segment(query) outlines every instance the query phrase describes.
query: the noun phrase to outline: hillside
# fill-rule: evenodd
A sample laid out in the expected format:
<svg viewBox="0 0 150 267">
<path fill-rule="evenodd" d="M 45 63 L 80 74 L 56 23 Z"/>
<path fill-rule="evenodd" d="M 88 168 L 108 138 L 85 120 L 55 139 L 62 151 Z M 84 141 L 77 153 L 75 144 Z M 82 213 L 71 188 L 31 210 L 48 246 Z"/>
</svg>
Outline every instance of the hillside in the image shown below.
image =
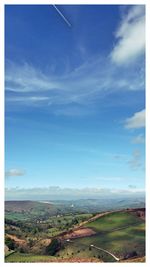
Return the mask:
<svg viewBox="0 0 150 267">
<path fill-rule="evenodd" d="M 112 212 L 96 219 L 96 220 L 87 223 L 82 227 L 80 227 L 80 237 L 76 230 L 72 233 L 71 233 L 65 237 L 70 239 L 66 243 L 65 241 L 64 247 L 60 252 L 59 250 L 59 255 L 67 258 L 71 255 L 80 255 L 80 257 L 95 257 L 101 259 L 105 262 L 109 262 L 116 261 L 113 257 L 101 250 L 106 250 L 112 253 L 120 259 L 126 260 L 133 257 L 141 257 L 145 255 L 145 223 L 143 217 L 139 216 L 139 212 L 138 208 L 133 210 L 128 210 L 116 212 Z M 92 230 L 90 236 L 89 234 L 89 230 Z M 87 236 L 84 235 L 87 230 Z M 85 233 L 81 236 L 82 231 Z M 145 209 L 142 209 L 143 214 Z"/>
<path fill-rule="evenodd" d="M 24 213 L 32 213 L 43 212 L 47 210 L 47 212 L 53 212 L 58 210 L 57 206 L 50 203 L 43 203 L 35 201 L 5 201 L 5 212 Z"/>
<path fill-rule="evenodd" d="M 6 201 L 5 204 L 5 209 L 6 211 L 19 212 L 24 212 L 22 211 L 27 212 L 32 211 L 33 209 L 42 208 L 40 209 L 45 208 L 43 209 L 48 208 L 52 208 L 53 205 L 49 203 L 42 203 L 35 201 Z"/>
<path fill-rule="evenodd" d="M 45 220 L 49 218 L 51 216 L 55 216 L 60 214 L 64 214 L 68 211 L 69 213 L 70 209 L 71 208 L 65 209 L 67 208 L 63 206 L 65 205 L 59 204 L 48 203 L 37 201 L 5 201 L 5 219 L 20 220 L 28 220 L 32 219 Z"/>
<path fill-rule="evenodd" d="M 120 261 L 134 260 L 135 262 L 145 256 L 145 208 L 133 209 L 127 209 L 115 211 L 109 211 L 97 214 L 70 212 L 64 210 L 58 214 L 58 210 L 59 204 L 44 203 L 28 201 L 21 202 L 14 201 L 11 203 L 6 201 L 6 223 L 5 227 L 6 245 L 6 262 L 83 262 L 98 262 L 112 262 L 117 260 L 108 253 L 111 253 L 117 257 Z M 52 215 L 54 211 L 55 215 Z"/>
</svg>

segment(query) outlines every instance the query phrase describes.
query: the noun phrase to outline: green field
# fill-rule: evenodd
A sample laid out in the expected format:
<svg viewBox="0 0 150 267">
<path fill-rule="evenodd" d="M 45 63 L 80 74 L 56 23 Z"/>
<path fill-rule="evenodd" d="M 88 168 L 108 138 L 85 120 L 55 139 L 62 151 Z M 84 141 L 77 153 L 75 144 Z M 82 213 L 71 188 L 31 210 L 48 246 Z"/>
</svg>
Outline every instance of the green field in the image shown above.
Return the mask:
<svg viewBox="0 0 150 267">
<path fill-rule="evenodd" d="M 8 234 L 12 234 L 24 239 L 27 236 L 31 238 L 34 236 L 34 238 L 49 238 L 54 237 L 65 231 L 70 229 L 76 225 L 92 217 L 92 214 L 82 214 L 54 216 L 49 216 L 47 220 L 39 220 L 38 217 L 33 221 L 32 216 L 31 218 L 25 217 L 25 214 L 14 212 L 9 212 L 6 216 L 5 232 Z"/>
<path fill-rule="evenodd" d="M 18 212 L 7 212 L 5 215 L 5 219 L 9 220 L 18 221 L 26 220 L 30 219 L 30 216 L 26 214 Z"/>
<path fill-rule="evenodd" d="M 64 249 L 59 252 L 58 254 L 63 257 L 68 257 L 76 255 L 81 258 L 86 257 L 93 257 L 100 258 L 107 262 L 115 261 L 111 256 L 99 250 L 90 247 L 91 244 L 109 251 L 110 252 L 114 253 L 117 257 L 121 258 L 132 251 L 136 251 L 137 255 L 141 257 L 141 256 L 145 255 L 145 223 L 139 218 L 131 214 L 126 212 L 122 213 L 114 213 L 107 215 L 92 222 L 86 224 L 86 226 L 95 230 L 96 234 L 93 236 L 81 238 L 74 239 L 68 245 L 67 241 L 64 245 Z M 119 230 L 113 230 L 117 228 Z"/>
<path fill-rule="evenodd" d="M 114 230 L 114 229 L 126 227 L 128 225 L 136 224 L 141 223 L 141 219 L 138 217 L 137 217 L 130 213 L 124 212 L 116 212 L 109 214 L 105 215 L 102 217 L 92 222 L 86 224 L 86 226 L 92 228 L 94 231 L 99 232 L 105 232 Z"/>
<path fill-rule="evenodd" d="M 11 203 L 7 203 L 7 206 L 5 222 L 5 231 L 6 237 L 5 244 L 9 247 L 9 252 L 6 253 L 5 262 L 51 262 L 66 261 L 72 259 L 93 259 L 108 262 L 112 262 L 116 261 L 112 256 L 103 251 L 91 246 L 92 245 L 108 251 L 116 256 L 121 260 L 128 255 L 134 252 L 138 258 L 145 256 L 145 223 L 144 218 L 138 212 L 146 212 L 139 209 L 138 211 L 134 210 L 128 210 L 112 212 L 96 219 L 90 222 L 87 222 L 94 214 L 86 213 L 82 214 L 77 212 L 71 213 L 73 212 L 63 214 L 62 212 L 53 214 L 50 206 L 46 204 L 42 214 L 43 203 L 30 203 L 28 201 L 20 204 L 15 202 Z M 86 237 L 75 238 L 68 241 L 62 236 L 76 227 L 76 230 L 83 221 L 83 228 L 91 228 L 96 234 Z M 51 241 L 53 239 L 61 240 L 59 247 L 53 254 L 50 254 L 46 249 L 48 245 L 47 241 Z M 22 245 L 12 240 L 13 237 L 23 239 L 25 243 Z M 10 251 L 14 253 L 8 255 Z M 48 255 L 55 255 L 53 257 Z"/>
<path fill-rule="evenodd" d="M 17 252 L 16 253 L 12 253 L 14 254 L 8 256 L 5 258 L 5 262 L 27 262 L 25 263 L 30 262 L 30 263 L 33 262 L 51 262 L 56 260 L 56 258 L 54 257 L 42 255 L 37 255 L 25 254 Z"/>
</svg>

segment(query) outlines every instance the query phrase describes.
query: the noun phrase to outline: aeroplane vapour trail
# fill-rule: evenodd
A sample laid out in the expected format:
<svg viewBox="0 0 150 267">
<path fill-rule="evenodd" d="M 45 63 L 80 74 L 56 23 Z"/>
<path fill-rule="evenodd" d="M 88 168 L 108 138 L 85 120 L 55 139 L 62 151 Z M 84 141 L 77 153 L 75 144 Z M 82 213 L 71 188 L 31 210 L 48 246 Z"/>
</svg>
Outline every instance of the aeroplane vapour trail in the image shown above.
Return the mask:
<svg viewBox="0 0 150 267">
<path fill-rule="evenodd" d="M 56 6 L 57 5 L 53 5 L 53 6 L 58 13 L 63 19 L 70 28 L 71 26 L 71 24 L 70 23 L 62 13 Z"/>
</svg>

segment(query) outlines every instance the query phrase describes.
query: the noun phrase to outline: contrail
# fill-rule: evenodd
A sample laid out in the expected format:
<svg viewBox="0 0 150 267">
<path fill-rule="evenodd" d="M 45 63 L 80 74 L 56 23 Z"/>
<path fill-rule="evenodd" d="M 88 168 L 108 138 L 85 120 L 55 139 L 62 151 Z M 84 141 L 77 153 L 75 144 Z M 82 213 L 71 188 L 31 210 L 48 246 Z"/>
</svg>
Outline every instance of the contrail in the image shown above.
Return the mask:
<svg viewBox="0 0 150 267">
<path fill-rule="evenodd" d="M 57 5 L 53 5 L 53 6 L 56 10 L 58 13 L 63 19 L 70 28 L 71 26 L 71 24 L 70 23 L 61 12 L 56 6 Z"/>
</svg>

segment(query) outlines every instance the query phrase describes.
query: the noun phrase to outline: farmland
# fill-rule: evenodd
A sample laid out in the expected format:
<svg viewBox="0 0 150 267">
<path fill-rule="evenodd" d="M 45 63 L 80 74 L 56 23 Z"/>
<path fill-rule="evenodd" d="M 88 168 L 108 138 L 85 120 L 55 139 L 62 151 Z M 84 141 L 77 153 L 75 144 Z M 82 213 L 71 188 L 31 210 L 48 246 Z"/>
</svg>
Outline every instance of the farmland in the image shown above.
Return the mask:
<svg viewBox="0 0 150 267">
<path fill-rule="evenodd" d="M 118 212 L 116 213 L 112 213 L 102 217 L 92 222 L 86 224 L 84 227 L 86 226 L 95 230 L 96 234 L 89 237 L 78 238 L 73 240 L 67 245 L 67 241 L 65 247 L 58 255 L 65 257 L 70 257 L 70 255 L 74 255 L 78 254 L 81 257 L 94 257 L 103 259 L 105 261 L 115 261 L 111 256 L 90 246 L 92 243 L 96 246 L 112 252 L 120 258 L 122 258 L 131 252 L 136 251 L 136 255 L 142 256 L 144 255 L 145 247 L 145 225 L 143 221 L 139 218 L 127 212 Z"/>
<path fill-rule="evenodd" d="M 21 203 L 20 207 L 18 203 L 8 203 L 6 210 L 5 223 L 5 237 L 7 249 L 5 261 L 8 262 L 72 262 L 96 261 L 110 262 L 117 261 L 110 254 L 105 252 L 105 250 L 113 254 L 121 260 L 130 260 L 130 258 L 141 258 L 145 256 L 145 208 L 135 209 L 127 209 L 115 211 L 109 211 L 105 213 L 83 213 L 70 210 L 70 208 L 65 210 L 65 209 L 62 205 L 62 211 L 59 205 L 53 206 L 52 204 L 42 203 Z"/>
</svg>

